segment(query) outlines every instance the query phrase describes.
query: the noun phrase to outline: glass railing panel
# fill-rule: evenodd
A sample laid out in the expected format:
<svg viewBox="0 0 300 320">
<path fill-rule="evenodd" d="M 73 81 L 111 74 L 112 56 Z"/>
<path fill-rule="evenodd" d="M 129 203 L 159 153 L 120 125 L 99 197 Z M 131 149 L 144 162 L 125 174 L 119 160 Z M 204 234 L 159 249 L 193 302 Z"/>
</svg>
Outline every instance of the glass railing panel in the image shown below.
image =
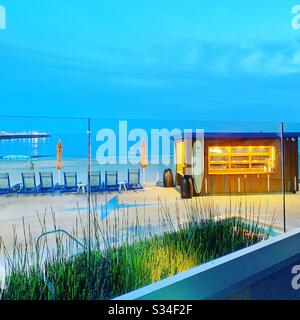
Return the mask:
<svg viewBox="0 0 300 320">
<path fill-rule="evenodd" d="M 88 277 L 91 271 L 97 271 L 94 262 L 100 263 L 103 251 L 115 267 L 124 267 L 114 259 L 113 250 L 125 244 L 130 248 L 134 244 L 149 240 L 178 232 L 186 232 L 191 226 L 224 223 L 229 227 L 233 240 L 240 231 L 240 248 L 277 235 L 296 226 L 291 199 L 295 194 L 288 188 L 287 163 L 291 158 L 283 157 L 282 145 L 287 152 L 286 139 L 280 123 L 229 123 L 188 120 L 103 119 L 31 118 L 3 118 L 0 161 L 1 189 L 5 190 L 5 174 L 9 175 L 9 191 L 0 196 L 0 233 L 6 245 L 2 257 L 15 254 L 16 237 L 23 250 L 33 253 L 32 263 L 37 263 L 45 268 L 44 262 L 63 260 L 73 257 L 82 264 L 80 272 Z M 222 242 L 200 243 L 205 253 L 212 249 L 210 256 L 203 256 L 199 261 L 196 255 L 186 261 L 183 271 L 232 251 L 232 244 L 227 248 Z M 84 298 L 108 298 L 107 293 L 88 287 Z M 122 290 L 117 282 L 114 295 L 138 288 L 129 286 Z M 164 257 L 166 251 L 158 240 L 156 252 Z M 8 134 L 23 134 L 10 140 Z M 129 258 L 135 257 L 140 261 L 134 250 Z M 211 247 L 211 243 L 220 246 L 218 250 Z M 10 228 L 13 223 L 16 227 L 14 234 Z M 186 248 L 183 242 L 177 248 Z M 28 190 L 23 193 L 24 183 Z M 217 233 L 221 240 L 223 233 Z M 141 286 L 151 283 L 147 280 Z M 14 263 L 18 263 L 18 253 Z M 39 189 L 42 183 L 44 190 Z M 33 183 L 32 176 L 37 180 Z M 83 252 L 87 255 L 78 255 Z"/>
<path fill-rule="evenodd" d="M 286 214 L 286 219 L 287 231 L 292 230 L 300 227 L 300 223 L 299 216 L 298 212 L 300 207 L 299 188 L 299 147 L 300 125 L 299 123 L 283 123 L 284 137 L 284 167 L 285 183 L 284 187 L 285 195 L 284 197 Z"/>
<path fill-rule="evenodd" d="M 72 234 L 82 242 L 86 241 L 84 231 L 87 227 L 88 220 L 87 207 L 87 196 L 86 192 L 88 168 L 87 119 L 70 118 L 7 117 L 1 118 L 0 149 L 0 236 L 5 246 L 5 252 L 1 253 L 2 261 L 5 254 L 13 255 L 17 252 L 16 243 L 22 247 L 22 252 L 27 251 L 31 258 L 36 257 L 36 250 L 35 243 L 39 236 L 43 233 L 55 230 L 64 230 L 41 238 L 39 245 L 42 249 L 49 248 L 48 254 L 57 244 L 58 238 L 65 249 L 65 241 L 70 241 L 74 251 L 78 245 L 75 241 L 70 239 L 67 233 Z M 41 256 L 47 252 L 42 250 Z"/>
</svg>

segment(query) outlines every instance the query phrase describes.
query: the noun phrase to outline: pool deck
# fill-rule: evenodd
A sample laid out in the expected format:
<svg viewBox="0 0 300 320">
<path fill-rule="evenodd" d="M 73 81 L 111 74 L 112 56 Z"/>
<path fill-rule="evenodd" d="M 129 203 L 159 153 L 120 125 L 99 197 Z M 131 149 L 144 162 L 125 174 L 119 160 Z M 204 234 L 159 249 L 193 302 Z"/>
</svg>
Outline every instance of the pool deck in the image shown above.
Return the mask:
<svg viewBox="0 0 300 320">
<path fill-rule="evenodd" d="M 249 216 L 250 212 L 255 212 L 255 218 L 259 214 L 261 222 L 272 223 L 273 213 L 276 220 L 274 226 L 279 232 L 283 232 L 282 194 L 267 194 L 231 196 L 205 196 L 188 200 L 181 200 L 179 191 L 173 188 L 167 189 L 149 184 L 144 190 L 115 192 L 107 194 L 101 193 L 93 196 L 91 207 L 95 208 L 97 203 L 98 211 L 106 210 L 106 203 L 110 201 L 117 195 L 119 207 L 115 212 L 107 212 L 107 217 L 99 215 L 100 224 L 114 223 L 117 217 L 129 217 L 129 225 L 135 226 L 137 217 L 140 225 L 158 224 L 162 216 L 168 214 L 174 222 L 185 219 L 187 211 L 193 206 L 195 211 L 199 204 L 204 208 L 212 204 L 221 216 L 225 216 L 227 212 L 236 215 L 247 211 Z M 23 238 L 23 216 L 26 227 L 30 226 L 30 232 L 35 237 L 40 234 L 41 228 L 38 216 L 46 222 L 47 230 L 53 229 L 53 212 L 57 227 L 63 228 L 71 233 L 80 219 L 85 226 L 88 222 L 87 207 L 87 196 L 81 192 L 77 194 L 49 195 L 13 195 L 0 197 L 0 236 L 4 241 L 8 250 L 11 250 L 13 242 L 13 226 L 14 226 L 19 239 Z M 286 194 L 286 213 L 287 229 L 300 228 L 300 194 Z"/>
</svg>

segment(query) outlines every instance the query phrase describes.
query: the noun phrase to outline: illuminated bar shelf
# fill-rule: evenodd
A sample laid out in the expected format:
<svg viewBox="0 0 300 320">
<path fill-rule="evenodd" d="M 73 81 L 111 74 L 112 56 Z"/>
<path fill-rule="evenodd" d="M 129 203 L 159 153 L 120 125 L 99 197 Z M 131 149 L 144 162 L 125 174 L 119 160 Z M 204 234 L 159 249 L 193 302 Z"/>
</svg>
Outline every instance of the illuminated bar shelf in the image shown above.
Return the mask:
<svg viewBox="0 0 300 320">
<path fill-rule="evenodd" d="M 269 174 L 274 173 L 275 169 L 275 151 L 273 146 L 241 146 L 243 147 L 231 146 L 233 147 L 228 146 L 222 147 L 215 146 L 209 147 L 208 154 L 209 161 L 208 162 L 209 174 L 214 175 L 221 174 L 219 175 L 234 174 Z"/>
</svg>

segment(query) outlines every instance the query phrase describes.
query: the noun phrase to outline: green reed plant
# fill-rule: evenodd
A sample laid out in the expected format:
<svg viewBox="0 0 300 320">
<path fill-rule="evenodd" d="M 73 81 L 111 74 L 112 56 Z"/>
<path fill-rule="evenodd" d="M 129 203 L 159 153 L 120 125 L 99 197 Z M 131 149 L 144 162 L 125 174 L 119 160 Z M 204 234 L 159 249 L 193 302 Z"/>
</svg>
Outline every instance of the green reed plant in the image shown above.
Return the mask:
<svg viewBox="0 0 300 320">
<path fill-rule="evenodd" d="M 9 273 L 6 279 L 6 287 L 0 294 L 2 299 L 17 300 L 23 299 L 42 300 L 76 300 L 109 299 L 160 280 L 235 251 L 254 244 L 269 237 L 272 226 L 261 222 L 255 207 L 241 200 L 233 207 L 227 207 L 223 215 L 210 198 L 200 198 L 184 202 L 184 210 L 180 210 L 178 202 L 173 209 L 166 203 L 159 202 L 157 208 L 159 220 L 155 229 L 141 208 L 135 207 L 135 216 L 127 209 L 117 209 L 112 218 L 100 223 L 96 200 L 94 200 L 92 222 L 92 238 L 88 239 L 87 227 L 79 215 L 72 233 L 76 238 L 81 237 L 86 245 L 82 250 L 70 240 L 66 240 L 59 232 L 55 236 L 55 247 L 46 238 L 37 251 L 30 229 L 26 231 L 24 222 L 24 236 L 25 240 L 19 241 L 16 232 L 14 238 L 14 247 L 12 255 L 8 254 L 5 245 L 1 243 L 2 250 L 6 254 L 7 269 Z M 47 230 L 45 212 L 44 217 L 38 216 L 43 233 Z M 52 217 L 54 230 L 58 230 L 55 215 L 52 211 Z M 87 250 L 90 240 L 91 251 Z"/>
</svg>

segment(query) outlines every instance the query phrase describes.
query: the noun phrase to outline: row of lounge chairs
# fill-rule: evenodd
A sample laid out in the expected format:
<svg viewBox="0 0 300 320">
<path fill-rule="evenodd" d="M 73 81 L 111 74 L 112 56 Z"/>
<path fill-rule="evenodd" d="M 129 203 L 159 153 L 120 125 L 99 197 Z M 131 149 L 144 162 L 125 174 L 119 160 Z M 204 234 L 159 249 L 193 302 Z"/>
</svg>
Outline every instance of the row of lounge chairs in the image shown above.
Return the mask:
<svg viewBox="0 0 300 320">
<path fill-rule="evenodd" d="M 77 172 L 64 172 L 64 185 L 62 186 L 54 184 L 53 174 L 50 172 L 39 173 L 39 185 L 37 185 L 35 173 L 22 173 L 22 183 L 11 187 L 9 173 L 0 173 L 0 195 L 9 194 L 13 192 L 23 194 L 51 193 L 56 192 L 67 193 L 78 192 L 82 187 L 86 193 L 89 188 L 88 184 L 78 184 L 77 176 Z M 105 179 L 102 183 L 101 172 L 92 172 L 90 178 L 91 192 L 114 191 L 119 190 L 120 186 L 118 174 L 118 171 L 105 171 Z M 140 169 L 128 170 L 128 180 L 124 183 L 127 190 L 143 189 L 143 187 L 140 181 Z"/>
</svg>

